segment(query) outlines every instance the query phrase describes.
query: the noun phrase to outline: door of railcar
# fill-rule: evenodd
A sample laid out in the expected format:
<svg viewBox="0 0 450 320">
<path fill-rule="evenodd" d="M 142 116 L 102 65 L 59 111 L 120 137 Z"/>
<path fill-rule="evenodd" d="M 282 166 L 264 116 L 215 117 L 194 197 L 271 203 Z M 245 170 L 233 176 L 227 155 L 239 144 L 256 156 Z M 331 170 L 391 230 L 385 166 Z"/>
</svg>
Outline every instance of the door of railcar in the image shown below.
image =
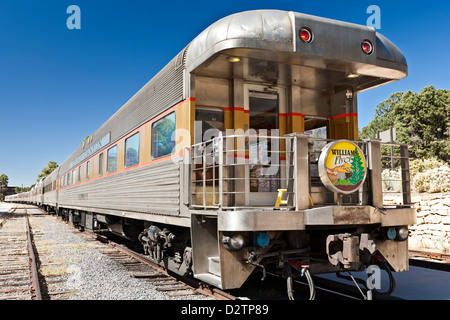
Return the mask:
<svg viewBox="0 0 450 320">
<path fill-rule="evenodd" d="M 284 123 L 281 118 L 286 114 L 286 108 L 285 89 L 281 87 L 269 87 L 258 85 L 246 85 L 244 92 L 244 110 L 249 112 L 248 123 L 248 131 L 249 137 L 245 147 L 247 151 L 245 172 L 246 176 L 245 183 L 245 205 L 256 206 L 274 206 L 277 197 L 278 189 L 285 187 L 282 168 L 284 168 L 281 164 L 285 160 L 280 152 L 284 147 L 276 137 L 285 133 L 285 126 L 280 124 Z"/>
</svg>

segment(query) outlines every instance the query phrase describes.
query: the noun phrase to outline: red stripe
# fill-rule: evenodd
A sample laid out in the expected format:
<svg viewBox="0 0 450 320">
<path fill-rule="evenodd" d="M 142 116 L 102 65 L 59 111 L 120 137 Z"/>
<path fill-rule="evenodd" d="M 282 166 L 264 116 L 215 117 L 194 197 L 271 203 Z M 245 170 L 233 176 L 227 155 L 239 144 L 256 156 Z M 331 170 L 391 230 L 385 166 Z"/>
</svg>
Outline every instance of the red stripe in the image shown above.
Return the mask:
<svg viewBox="0 0 450 320">
<path fill-rule="evenodd" d="M 246 110 L 242 107 L 234 107 L 233 109 L 236 111 L 243 111 L 245 113 L 249 113 L 249 110 Z"/>
<path fill-rule="evenodd" d="M 330 119 L 337 119 L 345 117 L 353 117 L 357 116 L 357 113 L 353 113 L 349 114 L 347 113 L 343 113 L 345 114 L 342 114 L 330 117 Z"/>
</svg>

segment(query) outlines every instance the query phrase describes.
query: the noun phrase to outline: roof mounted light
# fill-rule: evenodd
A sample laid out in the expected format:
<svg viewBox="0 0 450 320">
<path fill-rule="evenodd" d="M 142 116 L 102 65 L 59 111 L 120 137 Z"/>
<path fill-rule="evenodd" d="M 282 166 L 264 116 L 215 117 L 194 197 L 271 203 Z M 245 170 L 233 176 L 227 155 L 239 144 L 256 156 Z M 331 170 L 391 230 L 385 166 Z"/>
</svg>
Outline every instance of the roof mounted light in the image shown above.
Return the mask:
<svg viewBox="0 0 450 320">
<path fill-rule="evenodd" d="M 305 43 L 311 43 L 313 39 L 313 35 L 312 31 L 309 28 L 305 27 L 301 27 L 299 31 L 299 36 L 301 40 Z"/>
<path fill-rule="evenodd" d="M 349 79 L 358 78 L 359 76 L 359 74 L 355 73 L 350 73 L 346 74 L 346 77 Z"/>
<path fill-rule="evenodd" d="M 241 59 L 239 57 L 231 56 L 227 58 L 228 61 L 232 63 L 235 63 L 240 61 Z"/>
<path fill-rule="evenodd" d="M 371 42 L 372 41 L 367 40 L 363 40 L 363 42 L 361 44 L 361 48 L 364 53 L 369 55 L 372 54 L 373 50 L 373 46 Z"/>
</svg>

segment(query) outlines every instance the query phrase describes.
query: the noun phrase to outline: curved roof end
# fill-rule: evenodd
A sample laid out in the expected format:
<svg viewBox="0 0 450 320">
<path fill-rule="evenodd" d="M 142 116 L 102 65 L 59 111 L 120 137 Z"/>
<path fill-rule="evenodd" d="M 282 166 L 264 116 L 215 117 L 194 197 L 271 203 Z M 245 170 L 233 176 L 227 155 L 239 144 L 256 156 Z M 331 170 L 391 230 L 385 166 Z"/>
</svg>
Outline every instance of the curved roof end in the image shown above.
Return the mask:
<svg viewBox="0 0 450 320">
<path fill-rule="evenodd" d="M 232 14 L 217 21 L 204 30 L 189 44 L 185 58 L 186 68 L 190 72 L 216 54 L 231 49 L 244 49 L 249 55 L 261 50 L 272 51 L 271 59 L 286 59 L 286 54 L 292 55 L 291 63 L 302 64 L 306 61 L 312 61 L 311 57 L 317 60 L 340 61 L 350 67 L 363 64 L 370 67 L 363 70 L 371 70 L 373 66 L 380 67 L 381 76 L 392 79 L 399 79 L 407 76 L 407 65 L 405 57 L 393 43 L 370 27 L 289 11 L 273 10 L 254 10 Z M 309 26 L 314 31 L 314 41 L 306 46 L 297 36 L 297 31 L 303 26 Z M 360 47 L 361 39 L 370 39 L 374 45 L 374 54 L 370 56 L 361 53 Z"/>
</svg>

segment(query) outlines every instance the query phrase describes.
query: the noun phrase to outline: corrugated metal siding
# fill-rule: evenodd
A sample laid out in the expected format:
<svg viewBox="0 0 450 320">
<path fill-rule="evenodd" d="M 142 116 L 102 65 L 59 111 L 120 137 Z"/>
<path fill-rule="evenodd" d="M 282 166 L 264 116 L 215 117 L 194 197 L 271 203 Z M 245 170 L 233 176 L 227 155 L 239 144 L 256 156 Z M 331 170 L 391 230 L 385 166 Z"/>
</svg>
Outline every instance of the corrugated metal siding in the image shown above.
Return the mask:
<svg viewBox="0 0 450 320">
<path fill-rule="evenodd" d="M 44 193 L 44 204 L 49 205 L 56 206 L 57 200 L 57 191 L 53 191 L 53 192 Z"/>
<path fill-rule="evenodd" d="M 81 146 L 62 163 L 60 173 L 64 174 L 71 169 L 69 164 L 85 151 L 110 132 L 111 134 L 111 145 L 115 141 L 142 124 L 184 99 L 184 76 L 186 48 L 170 62 L 154 77 L 93 134 L 93 138 L 91 143 Z"/>
<path fill-rule="evenodd" d="M 60 191 L 59 198 L 59 207 L 85 207 L 92 212 L 96 208 L 121 211 L 126 212 L 152 213 L 170 215 L 179 215 L 179 202 L 180 194 L 179 183 L 180 173 L 178 164 L 175 164 L 170 160 L 157 163 L 123 172 L 68 188 Z"/>
</svg>

